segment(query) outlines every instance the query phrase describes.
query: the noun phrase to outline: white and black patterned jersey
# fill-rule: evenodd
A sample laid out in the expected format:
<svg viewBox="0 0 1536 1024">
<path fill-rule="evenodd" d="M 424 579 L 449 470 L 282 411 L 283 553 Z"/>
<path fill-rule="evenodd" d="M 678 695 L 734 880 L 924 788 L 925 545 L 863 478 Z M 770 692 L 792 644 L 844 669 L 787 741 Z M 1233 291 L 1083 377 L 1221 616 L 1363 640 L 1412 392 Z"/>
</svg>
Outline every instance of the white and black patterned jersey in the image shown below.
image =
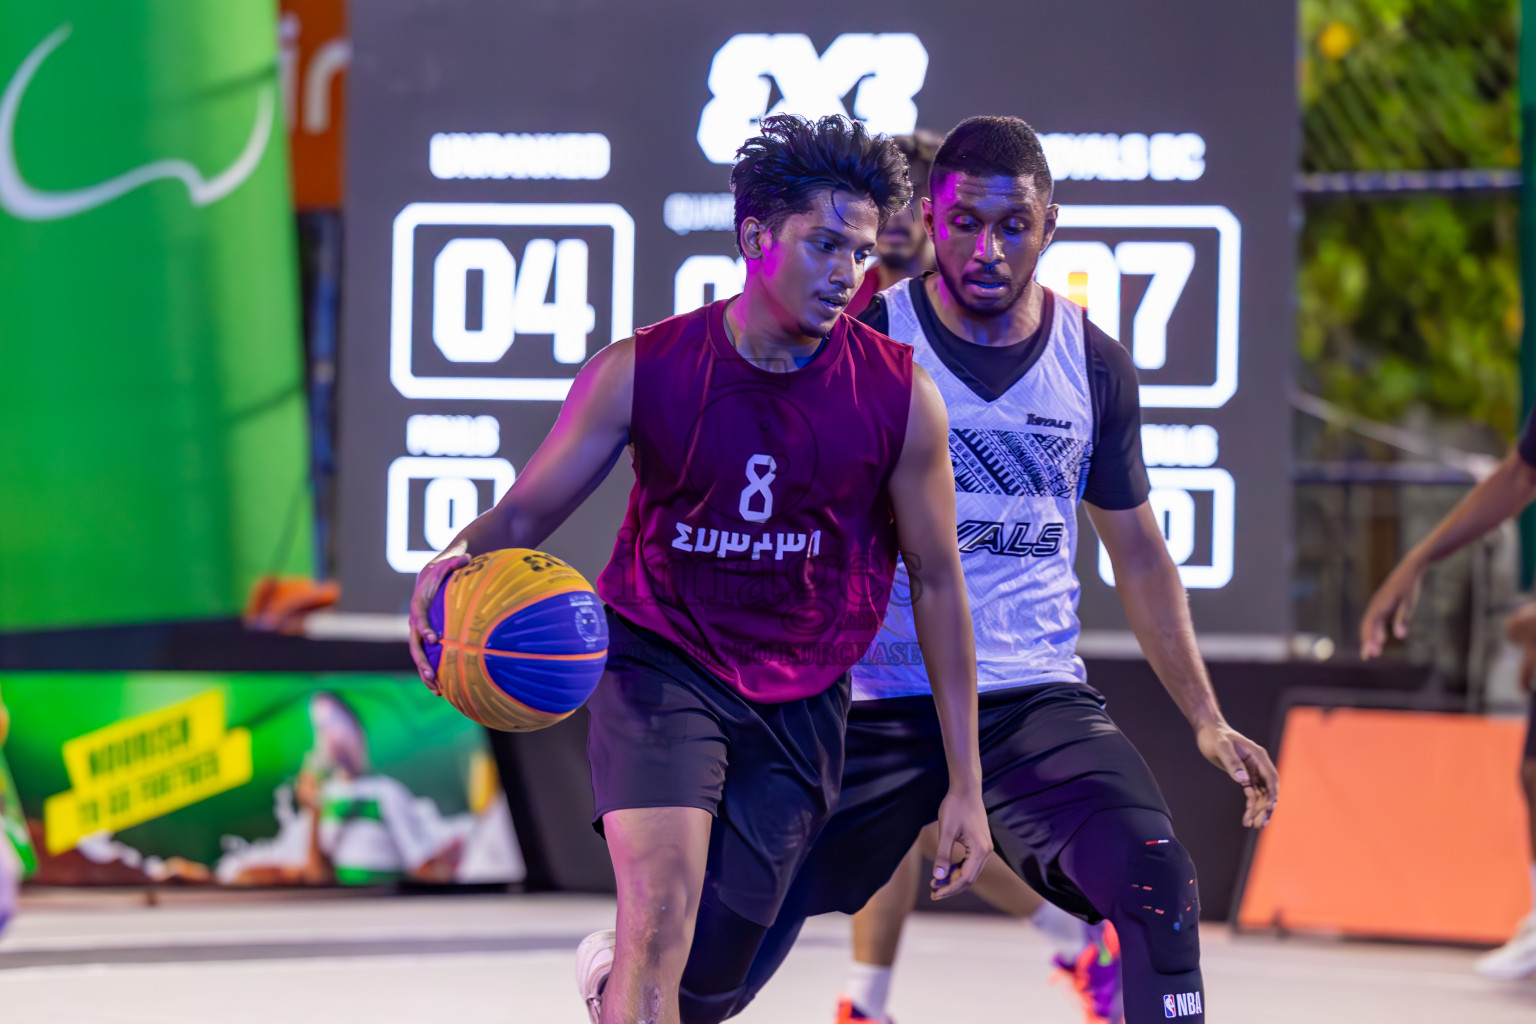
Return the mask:
<svg viewBox="0 0 1536 1024">
<path fill-rule="evenodd" d="M 1079 584 L 1073 568 L 1078 538 L 1076 507 L 1085 498 L 1105 508 L 1132 508 L 1146 500 L 1149 487 L 1140 449 L 1136 378 L 1128 353 L 1089 324 L 1080 306 L 1048 291 L 1037 335 L 1010 347 L 978 346 L 960 339 L 937 321 L 921 279 L 902 282 L 880 294 L 865 314 L 867 322 L 914 349 L 914 360 L 931 374 L 945 401 L 950 421 L 949 449 L 955 470 L 958 537 L 975 631 L 979 687 L 985 691 L 1086 679 L 1077 653 Z M 883 628 L 863 660 L 852 670 L 855 700 L 926 694 L 931 690 L 917 646 L 908 574 L 902 566 Z M 1118 350 L 1095 354 L 1098 343 Z"/>
</svg>

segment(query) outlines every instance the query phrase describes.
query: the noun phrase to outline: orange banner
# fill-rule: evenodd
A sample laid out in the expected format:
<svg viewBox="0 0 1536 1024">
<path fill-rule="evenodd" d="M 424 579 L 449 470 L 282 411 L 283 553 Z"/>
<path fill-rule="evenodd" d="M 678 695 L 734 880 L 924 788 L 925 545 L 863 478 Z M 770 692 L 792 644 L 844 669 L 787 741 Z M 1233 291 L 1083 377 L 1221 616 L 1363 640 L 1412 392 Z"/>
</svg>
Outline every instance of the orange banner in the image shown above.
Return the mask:
<svg viewBox="0 0 1536 1024">
<path fill-rule="evenodd" d="M 1406 939 L 1498 943 L 1507 939 L 1530 906 L 1526 816 L 1518 779 L 1524 722 L 1454 714 L 1304 707 L 1292 709 L 1287 716 L 1279 767 L 1282 799 L 1275 817 L 1259 840 L 1239 911 L 1240 926 Z"/>
<path fill-rule="evenodd" d="M 339 208 L 343 194 L 343 160 L 345 96 L 344 75 L 350 61 L 351 49 L 346 27 L 345 0 L 281 0 L 280 51 L 286 120 L 288 125 L 295 207 L 302 209 Z"/>
</svg>

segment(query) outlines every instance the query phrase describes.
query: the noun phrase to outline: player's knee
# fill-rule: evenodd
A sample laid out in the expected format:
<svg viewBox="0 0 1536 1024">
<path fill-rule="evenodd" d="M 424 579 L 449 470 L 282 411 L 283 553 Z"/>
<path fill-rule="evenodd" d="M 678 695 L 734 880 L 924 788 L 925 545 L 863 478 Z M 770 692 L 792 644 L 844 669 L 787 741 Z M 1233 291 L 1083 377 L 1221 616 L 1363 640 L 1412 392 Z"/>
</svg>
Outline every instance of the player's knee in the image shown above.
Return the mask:
<svg viewBox="0 0 1536 1024">
<path fill-rule="evenodd" d="M 1198 934 L 1199 902 L 1195 867 L 1185 848 L 1173 837 L 1150 840 L 1140 839 L 1128 860 L 1127 876 L 1121 883 L 1117 926 L 1124 932 L 1126 923 L 1140 928 L 1143 933 L 1153 969 L 1164 974 L 1184 973 L 1198 968 L 1200 959 Z"/>
<path fill-rule="evenodd" d="M 620 880 L 619 887 L 620 918 L 627 922 L 626 936 L 643 958 L 652 959 L 686 948 L 690 923 L 689 910 L 689 886 L 681 874 L 660 872 L 644 874 Z"/>
</svg>

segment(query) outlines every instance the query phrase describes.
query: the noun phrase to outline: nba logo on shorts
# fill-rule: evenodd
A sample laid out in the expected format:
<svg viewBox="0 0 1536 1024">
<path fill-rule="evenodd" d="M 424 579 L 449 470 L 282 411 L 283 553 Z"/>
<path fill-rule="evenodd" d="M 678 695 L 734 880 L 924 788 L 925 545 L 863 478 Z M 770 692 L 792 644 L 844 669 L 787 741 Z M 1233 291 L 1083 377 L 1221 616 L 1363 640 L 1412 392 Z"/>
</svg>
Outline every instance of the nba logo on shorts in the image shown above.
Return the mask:
<svg viewBox="0 0 1536 1024">
<path fill-rule="evenodd" d="M 1203 1005 L 1199 992 L 1189 992 L 1174 994 L 1165 994 L 1163 1001 L 1163 1006 L 1166 1018 L 1174 1018 L 1199 1015 L 1203 1013 Z"/>
</svg>

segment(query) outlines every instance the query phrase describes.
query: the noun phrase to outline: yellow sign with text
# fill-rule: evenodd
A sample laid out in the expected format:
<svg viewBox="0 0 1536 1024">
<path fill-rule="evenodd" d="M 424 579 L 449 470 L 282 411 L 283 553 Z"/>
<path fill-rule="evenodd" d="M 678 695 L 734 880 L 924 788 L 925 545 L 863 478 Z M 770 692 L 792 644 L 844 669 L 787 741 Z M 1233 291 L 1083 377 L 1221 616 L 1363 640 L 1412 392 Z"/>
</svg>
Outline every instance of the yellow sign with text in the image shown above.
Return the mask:
<svg viewBox="0 0 1536 1024">
<path fill-rule="evenodd" d="M 55 854 L 74 848 L 82 838 L 97 832 L 116 832 L 166 814 L 251 781 L 252 775 L 251 738 L 248 729 L 226 730 L 225 694 L 217 689 L 171 706 L 130 718 L 64 742 L 63 755 L 72 790 L 47 798 L 44 810 L 48 853 Z"/>
</svg>

